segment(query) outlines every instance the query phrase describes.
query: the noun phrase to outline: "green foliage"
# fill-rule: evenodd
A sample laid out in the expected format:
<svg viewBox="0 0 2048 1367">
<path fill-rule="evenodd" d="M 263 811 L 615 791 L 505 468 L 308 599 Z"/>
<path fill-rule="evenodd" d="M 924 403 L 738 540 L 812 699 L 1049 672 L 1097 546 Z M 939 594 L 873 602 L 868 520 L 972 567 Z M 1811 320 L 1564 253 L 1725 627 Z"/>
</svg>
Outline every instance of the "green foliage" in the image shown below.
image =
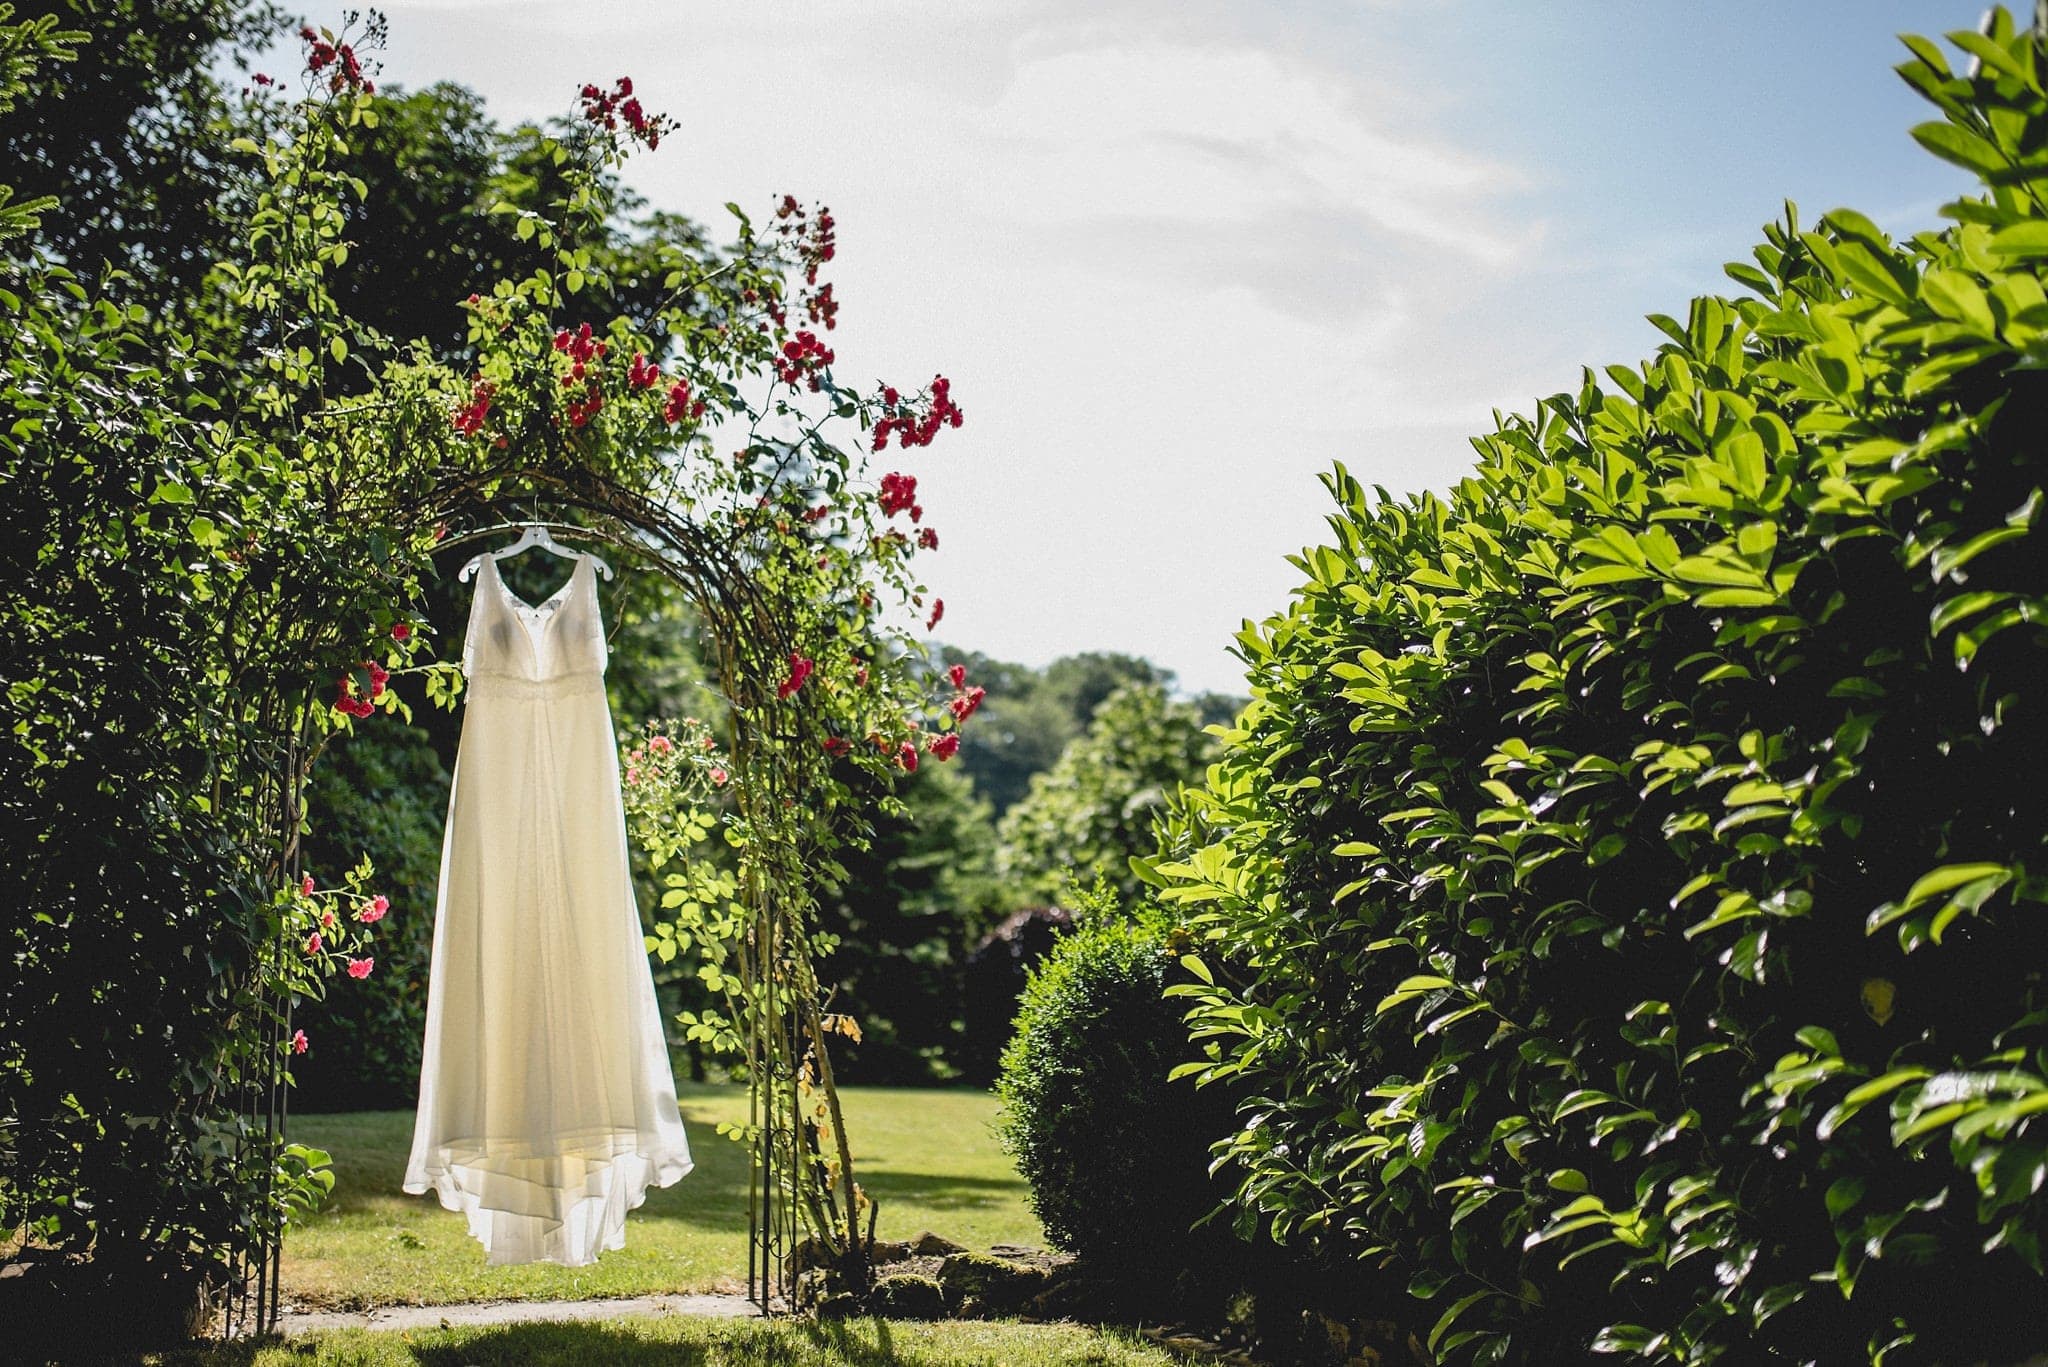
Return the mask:
<svg viewBox="0 0 2048 1367">
<path fill-rule="evenodd" d="M 19 106 L 19 96 L 32 82 L 38 70 L 49 64 L 74 61 L 87 35 L 80 30 L 60 28 L 56 14 L 41 14 L 16 23 L 14 4 L 0 4 L 0 120 L 13 113 Z M 58 205 L 56 197 L 45 194 L 15 202 L 16 185 L 0 185 L 0 242 L 39 227 L 42 215 Z"/>
<path fill-rule="evenodd" d="M 293 1060 L 294 1111 L 410 1106 L 416 1098 L 441 844 L 440 834 L 448 798 L 449 773 L 419 727 L 395 724 L 364 728 L 330 745 L 313 771 L 307 792 L 306 864 L 315 871 L 335 869 L 357 856 L 368 858 L 378 871 L 378 887 L 389 900 L 389 915 L 378 924 L 377 969 L 371 977 L 299 1008 L 293 1023 L 309 1037 L 308 1053 Z"/>
<path fill-rule="evenodd" d="M 656 721 L 622 744 L 621 769 L 629 836 L 657 890 L 646 948 L 661 966 L 676 965 L 696 987 L 686 993 L 691 1007 L 677 1016 L 687 1048 L 719 1055 L 735 1055 L 743 1046 L 736 1022 L 743 1013 L 735 958 L 747 916 L 727 833 L 732 816 L 728 793 L 730 757 L 719 750 L 708 724 L 693 716 L 678 722 Z"/>
<path fill-rule="evenodd" d="M 1059 942 L 1027 984 L 997 1084 L 1001 1107 L 997 1134 L 1030 1186 L 1032 1205 L 1053 1244 L 1116 1271 L 1194 1268 L 1232 1241 L 1226 1229 L 1213 1225 L 1191 1232 L 1228 1192 L 1209 1177 L 1208 1146 L 1232 1129 L 1231 1111 L 1219 1088 L 1201 1091 L 1167 1076 L 1186 1048 L 1178 1007 L 1163 996 L 1170 985 L 1186 982 L 1158 917 L 1123 918 L 1098 888 L 1089 919 Z"/>
<path fill-rule="evenodd" d="M 1194 705 L 1170 700 L 1162 684 L 1118 686 L 1097 704 L 1086 732 L 1070 743 L 1050 770 L 1033 776 L 1025 797 L 1006 812 L 999 827 L 999 868 L 1021 897 L 1057 899 L 1073 877 L 1107 876 L 1126 894 L 1137 884 L 1128 862 L 1155 852 L 1154 820 L 1181 785 L 1198 780 L 1217 748 Z"/>
<path fill-rule="evenodd" d="M 858 1019 L 861 1037 L 845 1049 L 844 1080 L 879 1085 L 940 1081 L 952 1077 L 961 1042 L 961 970 L 968 949 L 985 926 L 985 909 L 996 904 L 1001 890 L 994 877 L 994 828 L 988 810 L 957 763 L 925 765 L 899 787 L 900 807 L 879 812 L 865 848 L 849 850 L 841 857 L 846 876 L 820 897 L 819 924 L 837 943 L 820 970 L 835 987 L 834 1008 Z"/>
<path fill-rule="evenodd" d="M 1895 244 L 1848 210 L 1803 231 L 1790 213 L 1731 275 L 1751 297 L 1696 299 L 1653 360 L 1594 376 L 1478 441 L 1481 464 L 1449 497 L 1372 498 L 1341 468 L 1331 475 L 1333 541 L 1297 558 L 1307 580 L 1285 613 L 1240 636 L 1255 695 L 1155 875 L 1208 939 L 1215 983 L 1191 1013 L 1206 1080 L 1253 1095 L 1223 1152 L 1246 1173 L 1235 1199 L 1281 1239 L 1321 1243 L 1401 1281 L 1436 1314 L 1431 1346 L 1447 1362 L 1579 1361 L 1589 1351 L 1654 1362 L 2010 1360 L 2048 1338 L 2041 1240 L 2048 1231 L 2048 805 L 2038 773 L 2048 749 L 2048 549 L 2042 542 L 2048 339 L 2048 59 L 2001 11 L 1988 36 L 1951 35 L 1982 64 L 1964 77 L 1918 38 L 1902 73 L 1944 110 L 1918 140 L 1984 177 L 1989 193 L 1949 207 L 1955 227 Z"/>
<path fill-rule="evenodd" d="M 425 340 L 443 357 L 463 352 L 469 332 L 465 295 L 548 268 L 554 255 L 532 236 L 519 235 L 520 218 L 494 205 L 540 215 L 568 194 L 575 171 L 552 156 L 565 129 L 549 132 L 527 123 L 507 131 L 492 119 L 477 94 L 443 82 L 415 91 L 381 88 L 373 102 L 376 124 L 358 131 L 336 163 L 337 171 L 361 180 L 365 194 L 343 198 L 344 236 L 352 243 L 348 268 L 334 282 L 338 303 L 347 315 L 392 338 Z M 700 267 L 713 256 L 698 226 L 669 214 L 627 220 L 643 206 L 619 185 L 615 168 L 598 173 L 610 214 L 585 228 L 577 245 L 591 252 L 597 268 L 578 305 L 592 317 L 630 316 L 640 328 L 651 328 L 670 293 L 663 278 L 678 266 Z"/>
<path fill-rule="evenodd" d="M 44 250 L 97 287 L 110 269 L 126 276 L 104 284 L 104 291 L 162 314 L 188 312 L 214 260 L 231 252 L 239 217 L 249 206 L 244 168 L 223 152 L 224 128 L 242 119 L 242 106 L 224 78 L 229 68 L 282 32 L 282 15 L 274 5 L 243 0 L 12 0 L 16 21 L 68 31 L 80 39 L 76 60 L 26 71 L 23 99 L 0 113 L 0 174 L 26 196 L 51 200 L 39 230 Z"/>
<path fill-rule="evenodd" d="M 305 1156 L 284 1153 L 248 1115 L 250 1096 L 286 1048 L 281 1003 L 319 995 L 342 961 L 367 946 L 365 866 L 307 892 L 280 862 L 308 757 L 335 720 L 314 694 L 340 674 L 405 664 L 411 651 L 389 639 L 395 579 L 330 470 L 303 454 L 286 422 L 222 419 L 211 395 L 229 389 L 228 364 L 204 352 L 163 353 L 144 308 L 107 299 L 49 261 L 39 238 L 0 296 L 0 406 L 11 418 L 0 438 L 0 570 L 11 584 L 0 633 L 9 673 L 0 707 L 0 816 L 9 830 L 0 868 L 18 911 L 3 926 L 8 975 L 0 1002 L 0 1112 L 8 1123 L 0 1183 L 5 1225 L 64 1255 L 90 1253 L 101 1274 L 210 1261 L 318 1190 Z M 244 284 L 274 288 L 279 263 L 259 248 L 241 263 Z M 275 383 L 281 412 L 303 400 L 304 373 Z"/>
<path fill-rule="evenodd" d="M 1142 658 L 1111 652 L 1091 652 L 1058 658 L 1042 669 L 991 659 L 976 652 L 948 648 L 943 655 L 945 664 L 965 664 L 970 681 L 987 688 L 987 700 L 977 720 L 973 742 L 964 748 L 959 761 L 999 819 L 1026 794 L 1032 776 L 1051 768 L 1069 743 L 1085 731 L 1102 701 L 1123 685 L 1171 685 L 1172 673 Z"/>
</svg>

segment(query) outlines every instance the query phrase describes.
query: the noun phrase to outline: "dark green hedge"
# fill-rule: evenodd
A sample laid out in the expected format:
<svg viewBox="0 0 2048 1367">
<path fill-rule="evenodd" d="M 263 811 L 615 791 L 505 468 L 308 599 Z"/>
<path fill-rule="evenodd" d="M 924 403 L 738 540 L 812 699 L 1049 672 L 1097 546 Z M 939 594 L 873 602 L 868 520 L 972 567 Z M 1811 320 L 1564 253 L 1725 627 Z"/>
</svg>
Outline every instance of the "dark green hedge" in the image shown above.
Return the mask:
<svg viewBox="0 0 2048 1367">
<path fill-rule="evenodd" d="M 2048 1344 L 2041 1248 L 2048 1203 L 2048 539 L 2041 536 L 2048 429 L 2048 61 L 2001 13 L 1990 38 L 1956 34 L 1982 66 L 1964 78 L 1920 39 L 1903 71 L 1947 116 L 1914 132 L 1928 149 L 1981 173 L 1988 193 L 1950 208 L 1954 227 L 1897 244 L 1847 210 L 1802 231 L 1791 212 L 1733 277 L 1749 297 L 1696 299 L 1653 360 L 1594 376 L 1478 441 L 1480 466 L 1449 497 L 1372 498 L 1339 468 L 1333 543 L 1299 557 L 1308 580 L 1284 613 L 1240 638 L 1255 696 L 1152 876 L 1197 919 L 1216 984 L 1191 1016 L 1212 1080 L 1251 1097 L 1225 1150 L 1246 1174 L 1236 1199 L 1281 1237 L 1343 1250 L 1428 1301 L 1446 1362 L 1568 1362 L 1595 1351 L 1656 1362 L 1998 1361 Z"/>
</svg>

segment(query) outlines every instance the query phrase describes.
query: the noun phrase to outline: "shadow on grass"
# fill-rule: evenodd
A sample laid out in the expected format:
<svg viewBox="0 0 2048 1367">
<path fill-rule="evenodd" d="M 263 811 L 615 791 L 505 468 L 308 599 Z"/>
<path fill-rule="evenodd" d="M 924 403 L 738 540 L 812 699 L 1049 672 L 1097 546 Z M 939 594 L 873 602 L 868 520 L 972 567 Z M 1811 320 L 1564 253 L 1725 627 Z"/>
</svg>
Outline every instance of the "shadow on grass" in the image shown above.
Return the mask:
<svg viewBox="0 0 2048 1367">
<path fill-rule="evenodd" d="M 750 1325 L 720 1334 L 713 1343 L 659 1342 L 606 1326 L 590 1324 L 530 1324 L 496 1328 L 469 1336 L 458 1343 L 414 1348 L 413 1359 L 422 1367 L 573 1367 L 601 1363 L 632 1367 L 835 1367 L 958 1367 L 957 1355 L 910 1350 L 899 1352 L 889 1325 L 877 1320 L 853 1324 Z"/>
<path fill-rule="evenodd" d="M 405 1337 L 349 1331 L 294 1340 L 234 1344 L 165 1353 L 145 1359 L 156 1367 L 277 1367 L 290 1362 L 322 1367 L 582 1367 L 586 1364 L 632 1367 L 956 1367 L 975 1360 L 1056 1363 L 1083 1361 L 1060 1353 L 1041 1358 L 1031 1345 L 995 1349 L 993 1356 L 930 1342 L 901 1343 L 890 1324 L 879 1319 L 842 1322 L 742 1322 L 707 1332 L 647 1323 L 632 1328 L 600 1322 L 532 1323 L 473 1329 L 416 1332 Z"/>
<path fill-rule="evenodd" d="M 859 1173 L 861 1186 L 879 1202 L 890 1198 L 943 1210 L 959 1210 L 995 1206 L 1008 1200 L 1021 1198 L 1027 1189 L 1021 1178 L 993 1179 L 952 1174 L 940 1175 L 879 1171 L 871 1167 Z"/>
<path fill-rule="evenodd" d="M 601 1324 L 581 1323 L 573 1324 L 529 1324 L 498 1327 L 468 1335 L 453 1343 L 412 1347 L 412 1360 L 422 1367 L 568 1367 L 574 1364 L 616 1364 L 620 1367 L 711 1367 L 716 1363 L 743 1361 L 767 1363 L 778 1360 L 771 1356 L 735 1358 L 714 1354 L 708 1344 L 652 1341 L 642 1335 Z"/>
</svg>

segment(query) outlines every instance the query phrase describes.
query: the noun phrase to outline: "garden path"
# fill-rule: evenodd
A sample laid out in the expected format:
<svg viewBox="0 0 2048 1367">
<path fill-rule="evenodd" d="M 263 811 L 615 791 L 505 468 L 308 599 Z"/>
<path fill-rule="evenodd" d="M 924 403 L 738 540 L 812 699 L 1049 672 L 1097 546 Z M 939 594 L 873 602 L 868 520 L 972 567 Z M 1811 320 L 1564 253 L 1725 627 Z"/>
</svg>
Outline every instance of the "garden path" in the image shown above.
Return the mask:
<svg viewBox="0 0 2048 1367">
<path fill-rule="evenodd" d="M 743 1296 L 723 1294 L 660 1294 L 575 1301 L 498 1301 L 419 1306 L 386 1306 L 363 1311 L 287 1312 L 280 1317 L 278 1331 L 288 1337 L 320 1331 L 349 1328 L 398 1330 L 536 1322 L 600 1320 L 630 1316 L 663 1316 L 684 1315 L 724 1318 L 755 1317 L 760 1310 Z"/>
</svg>

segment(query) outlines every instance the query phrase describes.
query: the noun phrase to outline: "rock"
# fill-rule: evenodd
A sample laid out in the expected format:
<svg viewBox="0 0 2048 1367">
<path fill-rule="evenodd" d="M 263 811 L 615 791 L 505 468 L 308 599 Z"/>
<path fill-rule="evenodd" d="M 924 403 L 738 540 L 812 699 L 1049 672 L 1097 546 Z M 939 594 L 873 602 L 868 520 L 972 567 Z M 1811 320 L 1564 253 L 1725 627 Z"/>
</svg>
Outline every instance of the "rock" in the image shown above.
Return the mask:
<svg viewBox="0 0 2048 1367">
<path fill-rule="evenodd" d="M 882 1266 L 906 1260 L 915 1256 L 911 1241 L 878 1241 L 874 1243 L 872 1251 L 872 1263 L 876 1266 Z"/>
<path fill-rule="evenodd" d="M 1221 1350 L 1219 1345 L 1193 1335 L 1181 1334 L 1159 1338 L 1155 1340 L 1162 1346 L 1172 1351 L 1193 1357 L 1209 1357 L 1217 1355 Z"/>
<path fill-rule="evenodd" d="M 873 1287 L 872 1306 L 874 1314 L 887 1318 L 913 1320 L 941 1319 L 947 1315 L 947 1297 L 939 1280 L 918 1274 L 908 1273 L 881 1278 Z"/>
<path fill-rule="evenodd" d="M 814 1313 L 819 1320 L 832 1320 L 845 1319 L 858 1315 L 861 1311 L 860 1301 L 849 1292 L 833 1292 L 818 1302 Z"/>
<path fill-rule="evenodd" d="M 930 1231 L 924 1231 L 909 1243 L 913 1254 L 919 1256 L 938 1256 L 942 1257 L 967 1251 L 964 1247 Z"/>
<path fill-rule="evenodd" d="M 1038 1247 L 1003 1243 L 991 1245 L 988 1251 L 991 1256 L 1013 1260 L 1034 1258 L 1042 1255 L 1043 1250 Z"/>
<path fill-rule="evenodd" d="M 828 1268 L 814 1267 L 800 1273 L 795 1280 L 794 1299 L 798 1306 L 820 1305 L 836 1291 L 838 1278 Z"/>
<path fill-rule="evenodd" d="M 829 1267 L 832 1260 L 827 1246 L 820 1240 L 813 1236 L 806 1237 L 796 1244 L 789 1254 L 789 1263 L 793 1272 L 800 1274 L 810 1269 Z"/>
<path fill-rule="evenodd" d="M 1047 1270 L 965 1250 L 947 1255 L 940 1266 L 937 1279 L 948 1303 L 966 1317 L 1015 1313 L 1046 1288 L 1051 1279 Z"/>
</svg>

